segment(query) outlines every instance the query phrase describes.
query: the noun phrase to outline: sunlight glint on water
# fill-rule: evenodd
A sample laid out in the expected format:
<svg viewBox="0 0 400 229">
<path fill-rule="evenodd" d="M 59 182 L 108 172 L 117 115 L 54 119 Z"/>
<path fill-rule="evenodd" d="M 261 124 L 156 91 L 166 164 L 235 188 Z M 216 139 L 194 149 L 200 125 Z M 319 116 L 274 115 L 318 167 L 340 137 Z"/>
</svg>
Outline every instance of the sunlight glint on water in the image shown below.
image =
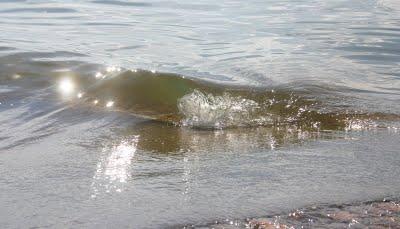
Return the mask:
<svg viewBox="0 0 400 229">
<path fill-rule="evenodd" d="M 122 192 L 124 188 L 124 183 L 126 183 L 131 176 L 131 167 L 134 160 L 135 153 L 137 149 L 138 136 L 134 136 L 129 140 L 125 140 L 121 141 L 118 145 L 112 146 L 111 149 L 107 148 L 103 149 L 103 155 L 99 162 L 98 161 L 96 172 L 94 176 L 92 185 L 93 189 L 93 193 L 90 197 L 94 198 L 102 194 L 112 192 Z"/>
</svg>

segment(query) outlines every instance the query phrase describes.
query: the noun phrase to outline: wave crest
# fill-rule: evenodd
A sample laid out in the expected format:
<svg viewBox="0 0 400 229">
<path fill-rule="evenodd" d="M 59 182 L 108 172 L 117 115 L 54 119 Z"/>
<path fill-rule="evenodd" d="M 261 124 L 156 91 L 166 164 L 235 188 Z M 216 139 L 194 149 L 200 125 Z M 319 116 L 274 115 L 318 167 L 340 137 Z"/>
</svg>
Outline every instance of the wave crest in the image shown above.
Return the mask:
<svg viewBox="0 0 400 229">
<path fill-rule="evenodd" d="M 255 119 L 260 109 L 260 105 L 253 100 L 240 97 L 233 97 L 228 92 L 220 96 L 215 96 L 211 94 L 205 94 L 198 90 L 195 90 L 191 93 L 186 95 L 179 99 L 178 106 L 179 111 L 185 118 L 180 122 L 184 126 L 188 126 L 200 128 L 214 128 L 219 129 L 236 126 L 243 126 L 260 125 L 259 121 Z M 269 120 L 271 119 L 265 119 L 264 121 Z"/>
</svg>

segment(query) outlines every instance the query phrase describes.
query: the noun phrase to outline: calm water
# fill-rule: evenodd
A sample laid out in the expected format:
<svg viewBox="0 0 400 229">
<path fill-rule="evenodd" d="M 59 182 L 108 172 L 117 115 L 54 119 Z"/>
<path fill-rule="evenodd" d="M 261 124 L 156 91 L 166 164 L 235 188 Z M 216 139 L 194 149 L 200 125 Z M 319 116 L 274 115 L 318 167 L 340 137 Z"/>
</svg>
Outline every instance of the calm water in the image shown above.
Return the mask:
<svg viewBox="0 0 400 229">
<path fill-rule="evenodd" d="M 186 225 L 210 225 L 217 220 L 239 220 L 284 212 L 315 204 L 339 204 L 373 200 L 390 196 L 399 197 L 400 185 L 400 4 L 397 0 L 273 1 L 157 1 L 28 1 L 0 0 L 0 202 L 0 224 L 7 228 L 35 227 L 136 228 L 162 228 Z"/>
</svg>

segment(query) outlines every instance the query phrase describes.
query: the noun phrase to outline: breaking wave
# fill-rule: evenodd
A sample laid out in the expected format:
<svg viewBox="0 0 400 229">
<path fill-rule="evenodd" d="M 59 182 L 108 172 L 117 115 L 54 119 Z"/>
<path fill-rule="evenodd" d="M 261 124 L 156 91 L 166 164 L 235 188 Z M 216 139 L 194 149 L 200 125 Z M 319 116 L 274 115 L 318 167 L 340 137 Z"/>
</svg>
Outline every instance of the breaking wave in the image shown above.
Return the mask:
<svg viewBox="0 0 400 229">
<path fill-rule="evenodd" d="M 141 70 L 131 70 L 125 71 L 115 68 L 104 72 L 100 72 L 92 79 L 80 80 L 82 91 L 79 95 L 79 101 L 96 106 L 102 106 L 150 119 L 182 126 L 206 129 L 219 129 L 237 127 L 268 126 L 294 125 L 301 128 L 324 130 L 368 129 L 372 128 L 387 127 L 387 121 L 399 120 L 399 116 L 395 114 L 375 113 L 352 110 L 348 107 L 332 107 L 317 96 L 289 90 L 284 88 L 254 88 L 231 85 L 224 85 L 187 78 L 179 75 Z"/>
</svg>

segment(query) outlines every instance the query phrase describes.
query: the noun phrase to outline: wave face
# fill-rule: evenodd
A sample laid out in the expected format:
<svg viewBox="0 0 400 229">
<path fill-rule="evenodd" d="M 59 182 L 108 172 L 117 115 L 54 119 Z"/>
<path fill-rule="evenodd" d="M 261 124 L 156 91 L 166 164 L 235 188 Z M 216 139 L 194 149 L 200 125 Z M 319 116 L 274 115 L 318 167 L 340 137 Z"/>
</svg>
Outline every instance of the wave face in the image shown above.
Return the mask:
<svg viewBox="0 0 400 229">
<path fill-rule="evenodd" d="M 153 73 L 149 71 L 136 70 L 134 71 L 126 71 L 121 73 L 111 74 L 106 74 L 104 78 L 90 85 L 85 93 L 88 97 L 84 101 L 98 101 L 105 104 L 111 100 L 115 102 L 115 107 L 121 110 L 153 119 L 162 120 L 178 121 L 178 117 L 179 111 L 177 107 L 177 100 L 190 92 L 195 88 L 199 88 L 200 84 L 188 79 L 183 78 L 173 74 L 167 74 Z"/>
<path fill-rule="evenodd" d="M 117 110 L 128 112 L 134 115 L 182 126 L 206 129 L 219 129 L 235 127 L 294 125 L 305 128 L 328 130 L 345 129 L 360 129 L 381 127 L 383 120 L 392 120 L 398 118 L 396 114 L 369 112 L 354 110 L 345 106 L 341 107 L 333 106 L 331 102 L 322 96 L 283 88 L 270 89 L 258 87 L 244 87 L 225 85 L 196 80 L 175 74 L 154 72 L 142 70 L 130 70 L 124 71 L 120 70 L 110 73 L 97 73 L 102 76 L 100 80 L 86 82 L 83 101 L 87 103 L 93 103 L 97 106 L 112 107 Z"/>
</svg>

